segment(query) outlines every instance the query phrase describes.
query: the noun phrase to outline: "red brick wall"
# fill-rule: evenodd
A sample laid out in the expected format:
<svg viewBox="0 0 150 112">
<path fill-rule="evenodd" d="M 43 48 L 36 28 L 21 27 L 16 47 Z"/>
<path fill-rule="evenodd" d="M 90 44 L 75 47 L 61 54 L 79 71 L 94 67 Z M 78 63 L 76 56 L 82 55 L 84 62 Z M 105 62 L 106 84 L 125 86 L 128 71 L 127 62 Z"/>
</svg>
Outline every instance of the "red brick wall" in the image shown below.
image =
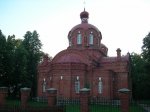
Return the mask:
<svg viewBox="0 0 150 112">
<path fill-rule="evenodd" d="M 80 88 L 82 88 L 86 86 L 90 87 L 92 96 L 100 96 L 110 98 L 117 98 L 118 94 L 117 90 L 121 88 L 129 88 L 129 74 L 128 63 L 127 61 L 117 60 L 118 59 L 112 60 L 112 58 L 106 57 L 110 60 L 104 63 L 103 58 L 101 59 L 99 68 L 98 66 L 97 68 L 93 63 L 92 58 L 90 56 L 89 61 L 85 61 L 89 59 L 82 59 L 86 62 L 85 64 L 81 62 L 82 63 L 77 62 L 77 63 L 68 62 L 58 63 L 53 61 L 46 66 L 40 66 L 39 68 L 38 87 L 38 96 L 40 96 L 44 95 L 42 92 L 42 83 L 44 78 L 46 78 L 47 84 L 47 88 L 48 88 L 52 87 L 57 89 L 58 91 L 58 95 L 61 95 L 65 97 L 79 97 L 79 94 L 75 93 L 75 80 L 77 76 L 79 76 L 80 84 Z M 98 80 L 100 76 L 102 78 L 103 86 L 103 90 L 102 94 L 98 94 Z M 99 56 L 97 51 L 93 51 L 94 59 L 98 59 L 101 55 L 100 54 Z M 56 56 L 55 60 L 59 60 L 59 56 Z M 89 54 L 92 56 L 92 49 Z M 85 49 L 85 54 L 89 51 L 88 50 L 86 51 Z M 81 59 L 84 55 L 80 55 Z M 68 53 L 73 51 L 67 51 L 67 53 Z M 61 81 L 61 76 L 63 76 L 63 78 Z M 51 81 L 50 79 L 51 76 Z"/>
</svg>

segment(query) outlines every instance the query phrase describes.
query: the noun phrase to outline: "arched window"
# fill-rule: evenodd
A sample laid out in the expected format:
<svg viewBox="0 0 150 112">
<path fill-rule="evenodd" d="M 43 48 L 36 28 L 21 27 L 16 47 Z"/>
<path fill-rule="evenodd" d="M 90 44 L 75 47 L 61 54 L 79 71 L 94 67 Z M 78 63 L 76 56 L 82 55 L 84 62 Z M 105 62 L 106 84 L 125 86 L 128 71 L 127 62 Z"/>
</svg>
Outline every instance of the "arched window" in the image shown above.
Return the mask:
<svg viewBox="0 0 150 112">
<path fill-rule="evenodd" d="M 77 78 L 75 82 L 75 92 L 78 93 L 79 93 L 80 89 L 80 85 L 79 76 L 77 76 Z"/>
<path fill-rule="evenodd" d="M 98 93 L 101 94 L 102 94 L 103 90 L 102 92 L 103 88 L 103 84 L 101 78 L 102 77 L 99 77 L 98 88 Z"/>
<path fill-rule="evenodd" d="M 44 77 L 43 82 L 42 88 L 43 92 L 46 92 L 46 82 Z"/>
<path fill-rule="evenodd" d="M 77 35 L 77 44 L 82 44 L 82 36 L 80 32 L 80 30 Z"/>
<path fill-rule="evenodd" d="M 93 41 L 94 37 L 92 31 L 89 35 L 89 44 L 92 45 L 93 45 Z"/>
</svg>

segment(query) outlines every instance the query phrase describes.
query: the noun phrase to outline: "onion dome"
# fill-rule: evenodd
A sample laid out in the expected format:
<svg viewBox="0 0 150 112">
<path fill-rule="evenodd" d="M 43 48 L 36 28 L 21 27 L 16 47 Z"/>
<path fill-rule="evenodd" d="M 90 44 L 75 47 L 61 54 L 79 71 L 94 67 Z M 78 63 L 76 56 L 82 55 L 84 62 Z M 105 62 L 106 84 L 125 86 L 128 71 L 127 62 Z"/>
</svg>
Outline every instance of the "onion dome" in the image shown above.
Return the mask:
<svg viewBox="0 0 150 112">
<path fill-rule="evenodd" d="M 80 13 L 80 17 L 82 22 L 85 23 L 87 23 L 88 22 L 89 14 L 86 10 L 85 12 L 85 8 L 84 11 Z"/>
</svg>

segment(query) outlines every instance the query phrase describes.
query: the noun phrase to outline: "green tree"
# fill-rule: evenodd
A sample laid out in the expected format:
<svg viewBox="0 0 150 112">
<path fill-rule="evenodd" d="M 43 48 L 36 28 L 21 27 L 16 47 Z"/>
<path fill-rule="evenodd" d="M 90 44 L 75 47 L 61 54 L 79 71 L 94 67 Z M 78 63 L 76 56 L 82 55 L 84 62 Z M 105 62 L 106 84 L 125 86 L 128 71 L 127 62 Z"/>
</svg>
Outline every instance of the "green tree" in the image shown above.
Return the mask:
<svg viewBox="0 0 150 112">
<path fill-rule="evenodd" d="M 24 47 L 27 52 L 28 56 L 27 54 L 27 75 L 28 79 L 27 83 L 28 82 L 25 86 L 31 87 L 32 89 L 32 93 L 33 91 L 32 95 L 35 96 L 36 96 L 37 86 L 37 67 L 43 53 L 42 53 L 41 49 L 42 45 L 40 40 L 39 39 L 39 34 L 35 31 L 32 32 L 28 31 L 27 31 L 24 37 L 23 44 Z"/>
<path fill-rule="evenodd" d="M 15 67 L 14 68 L 15 62 L 14 63 L 15 58 L 14 55 L 15 57 L 15 35 L 11 35 L 13 36 L 8 36 L 6 43 L 6 47 L 5 62 L 5 71 L 7 75 L 7 79 L 6 80 L 8 88 L 10 86 L 14 86 L 15 79 L 14 75 L 14 71 Z"/>
<path fill-rule="evenodd" d="M 146 88 L 150 88 L 150 72 L 149 67 L 150 69 L 150 31 L 147 36 L 143 39 L 142 53 L 143 58 L 145 61 L 146 76 L 145 79 L 146 77 L 145 85 L 146 83 Z M 150 89 L 147 89 L 146 93 L 147 91 L 147 95 L 149 95 L 150 93 Z M 148 98 L 150 99 L 150 95 Z"/>
<path fill-rule="evenodd" d="M 0 86 L 5 86 L 9 87 L 9 95 L 14 96 L 18 95 L 19 91 L 20 91 L 20 87 L 31 87 L 32 89 L 32 95 L 34 96 L 36 95 L 37 83 L 37 67 L 43 53 L 41 50 L 42 45 L 40 39 L 39 41 L 39 36 L 37 32 L 35 31 L 32 32 L 28 31 L 25 35 L 23 40 L 19 39 L 15 39 L 15 35 L 9 36 L 8 36 L 7 40 L 6 38 L 2 33 L 0 29 Z"/>
<path fill-rule="evenodd" d="M 146 65 L 148 69 L 147 70 L 148 73 L 150 73 L 149 69 L 150 67 L 150 31 L 147 36 L 143 39 L 142 53 L 142 55 L 143 57 L 146 62 Z"/>
<path fill-rule="evenodd" d="M 150 91 L 150 70 L 149 72 L 150 64 L 150 32 L 143 40 L 142 53 L 140 54 L 132 53 L 131 57 L 132 63 L 132 79 L 133 89 L 132 87 L 133 93 L 133 97 L 137 99 L 137 98 L 144 99 L 150 99 L 150 95 L 149 97 Z"/>
<path fill-rule="evenodd" d="M 22 75 L 23 77 L 24 75 L 26 71 L 25 72 L 26 65 L 25 60 L 26 62 L 26 53 L 22 46 L 22 41 L 19 39 L 15 39 L 15 35 L 11 35 L 13 36 L 8 36 L 7 40 L 6 41 L 5 51 L 4 58 L 4 70 L 6 74 L 4 78 L 3 77 L 4 82 L 3 86 L 5 86 L 9 87 L 9 95 L 13 96 L 14 98 L 17 94 L 18 95 L 20 87 L 19 89 L 21 82 L 22 84 L 25 79 L 25 76 L 23 81 L 22 79 Z"/>
<path fill-rule="evenodd" d="M 17 94 L 18 95 L 19 95 L 20 89 L 20 87 L 25 85 L 28 79 L 29 80 L 28 76 L 27 78 L 27 69 L 26 71 L 27 65 L 27 52 L 22 44 L 22 40 L 18 39 L 16 40 L 15 41 L 15 47 L 14 62 L 16 64 L 14 64 L 13 81 L 14 88 L 13 88 L 14 90 L 12 94 L 15 98 Z"/>
<path fill-rule="evenodd" d="M 132 68 L 131 70 L 132 74 L 131 72 L 132 76 L 132 88 L 133 98 L 137 99 L 141 99 L 146 98 L 148 97 L 147 92 L 148 88 L 147 87 L 147 83 L 148 81 L 146 71 L 145 65 L 145 61 L 142 56 L 141 54 L 132 53 L 131 56 L 132 64 Z"/>
<path fill-rule="evenodd" d="M 5 60 L 4 62 L 5 58 L 4 60 L 6 52 L 6 38 L 3 34 L 1 30 L 0 31 L 0 86 L 5 86 L 5 83 L 6 85 L 4 78 L 5 80 L 6 75 L 5 68 Z"/>
</svg>

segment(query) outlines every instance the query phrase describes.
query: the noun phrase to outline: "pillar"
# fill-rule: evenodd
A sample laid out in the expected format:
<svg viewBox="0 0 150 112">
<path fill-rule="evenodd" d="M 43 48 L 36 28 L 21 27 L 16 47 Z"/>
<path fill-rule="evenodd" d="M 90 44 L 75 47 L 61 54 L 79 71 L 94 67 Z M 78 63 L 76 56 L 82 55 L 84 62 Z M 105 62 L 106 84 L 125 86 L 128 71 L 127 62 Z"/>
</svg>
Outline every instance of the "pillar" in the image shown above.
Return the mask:
<svg viewBox="0 0 150 112">
<path fill-rule="evenodd" d="M 89 112 L 89 99 L 90 93 L 90 89 L 84 88 L 80 90 L 80 112 Z"/>
<path fill-rule="evenodd" d="M 22 88 L 20 89 L 21 93 L 21 107 L 23 108 L 25 108 L 29 105 L 27 104 L 29 99 L 31 89 L 29 88 L 23 87 L 25 88 Z"/>
<path fill-rule="evenodd" d="M 0 106 L 1 106 L 5 105 L 6 101 L 6 97 L 8 92 L 8 88 L 6 87 L 0 87 Z"/>
<path fill-rule="evenodd" d="M 48 105 L 49 107 L 54 106 L 56 105 L 57 101 L 57 90 L 54 88 L 50 88 L 46 90 L 47 92 L 48 101 Z"/>
<path fill-rule="evenodd" d="M 121 112 L 129 112 L 129 94 L 130 90 L 126 88 L 123 88 L 118 90 L 119 94 L 119 96 L 121 104 L 120 103 Z"/>
</svg>

